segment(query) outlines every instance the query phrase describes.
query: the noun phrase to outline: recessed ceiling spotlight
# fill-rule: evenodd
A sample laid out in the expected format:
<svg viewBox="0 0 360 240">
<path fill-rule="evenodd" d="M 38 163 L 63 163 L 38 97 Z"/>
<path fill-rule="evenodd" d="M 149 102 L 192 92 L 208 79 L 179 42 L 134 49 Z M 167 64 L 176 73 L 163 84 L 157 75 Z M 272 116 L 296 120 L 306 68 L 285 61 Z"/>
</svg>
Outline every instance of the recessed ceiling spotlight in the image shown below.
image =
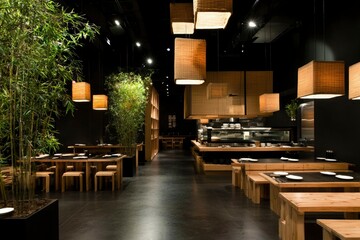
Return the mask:
<svg viewBox="0 0 360 240">
<path fill-rule="evenodd" d="M 153 62 L 154 61 L 150 58 L 149 58 L 146 60 L 148 64 L 152 64 Z"/>
<path fill-rule="evenodd" d="M 166 76 L 167 80 L 169 77 L 170 76 Z"/>
<path fill-rule="evenodd" d="M 253 21 L 249 21 L 248 24 L 249 27 L 253 28 L 257 27 L 256 23 Z"/>
<path fill-rule="evenodd" d="M 141 43 L 137 41 L 135 44 L 137 47 L 141 47 Z"/>
<path fill-rule="evenodd" d="M 120 21 L 116 19 L 115 21 L 114 19 L 114 21 L 117 26 L 120 26 Z"/>
<path fill-rule="evenodd" d="M 109 38 L 106 38 L 106 43 L 109 45 L 111 45 L 111 43 Z"/>
<path fill-rule="evenodd" d="M 170 52 L 170 48 L 165 49 L 168 51 L 166 52 Z"/>
</svg>

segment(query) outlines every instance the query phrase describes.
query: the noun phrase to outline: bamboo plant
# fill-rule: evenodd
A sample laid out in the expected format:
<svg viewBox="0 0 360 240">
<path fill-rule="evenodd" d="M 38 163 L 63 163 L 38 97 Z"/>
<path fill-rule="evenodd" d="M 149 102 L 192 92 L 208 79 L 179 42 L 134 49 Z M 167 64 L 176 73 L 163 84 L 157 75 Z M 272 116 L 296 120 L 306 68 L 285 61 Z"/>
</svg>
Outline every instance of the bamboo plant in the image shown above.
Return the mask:
<svg viewBox="0 0 360 240">
<path fill-rule="evenodd" d="M 139 131 L 141 131 L 145 121 L 145 111 L 149 90 L 149 86 L 151 82 L 151 73 L 143 74 L 139 74 L 132 72 L 122 72 L 109 75 L 106 79 L 106 83 L 109 93 L 109 105 L 110 121 L 108 128 L 115 129 L 116 135 L 116 139 L 118 143 L 132 150 L 126 154 L 134 155 Z"/>
<path fill-rule="evenodd" d="M 67 85 L 72 81 L 74 76 L 81 78 L 81 64 L 76 55 L 76 49 L 84 44 L 84 39 L 93 39 L 98 32 L 98 28 L 92 24 L 86 23 L 85 18 L 72 11 L 68 12 L 57 3 L 51 0 L 0 0 L 0 133 L 0 137 L 3 147 L 1 151 L 3 155 L 11 164 L 13 168 L 13 179 L 12 192 L 15 210 L 19 214 L 26 213 L 31 206 L 35 190 L 33 173 L 34 169 L 30 159 L 39 153 L 48 153 L 55 150 L 59 147 L 54 124 L 55 118 L 62 114 L 73 110 L 73 104 L 70 97 L 67 93 Z"/>
<path fill-rule="evenodd" d="M 288 116 L 290 117 L 291 121 L 296 121 L 297 110 L 299 106 L 299 104 L 296 99 L 292 99 L 294 100 L 291 100 L 291 102 L 285 105 L 285 110 Z"/>
</svg>

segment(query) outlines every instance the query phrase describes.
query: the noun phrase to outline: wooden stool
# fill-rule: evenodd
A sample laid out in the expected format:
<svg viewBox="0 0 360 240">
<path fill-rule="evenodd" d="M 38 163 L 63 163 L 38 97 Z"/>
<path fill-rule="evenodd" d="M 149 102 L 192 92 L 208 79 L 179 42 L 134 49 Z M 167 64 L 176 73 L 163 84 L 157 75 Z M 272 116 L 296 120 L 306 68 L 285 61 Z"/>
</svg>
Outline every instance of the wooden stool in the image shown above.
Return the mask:
<svg viewBox="0 0 360 240">
<path fill-rule="evenodd" d="M 54 174 L 54 172 L 46 171 L 42 171 L 40 172 L 36 172 L 36 178 L 43 178 L 43 184 L 45 187 L 46 192 L 47 194 L 50 190 L 50 175 Z"/>
<path fill-rule="evenodd" d="M 65 190 L 65 181 L 66 177 L 79 177 L 80 192 L 84 191 L 83 190 L 83 176 L 84 172 L 80 171 L 69 171 L 64 173 L 63 172 L 62 179 L 62 192 L 66 191 Z"/>
<path fill-rule="evenodd" d="M 113 171 L 117 170 L 117 165 L 107 165 L 106 168 L 106 170 L 115 170 Z"/>
<path fill-rule="evenodd" d="M 112 191 L 116 190 L 115 189 L 115 177 L 116 171 L 98 171 L 95 175 L 94 179 L 95 185 L 94 189 L 96 193 L 97 189 L 97 177 L 111 177 L 112 179 L 111 178 L 112 184 Z M 98 189 L 101 189 L 101 181 L 100 184 L 100 188 Z"/>
</svg>

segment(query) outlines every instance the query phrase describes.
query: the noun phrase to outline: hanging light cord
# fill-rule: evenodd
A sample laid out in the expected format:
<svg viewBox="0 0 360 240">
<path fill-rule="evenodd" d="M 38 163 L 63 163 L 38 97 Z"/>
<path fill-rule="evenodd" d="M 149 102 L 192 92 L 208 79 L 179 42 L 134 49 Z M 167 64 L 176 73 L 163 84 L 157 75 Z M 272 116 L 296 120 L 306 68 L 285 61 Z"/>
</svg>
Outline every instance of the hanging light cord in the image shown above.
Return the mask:
<svg viewBox="0 0 360 240">
<path fill-rule="evenodd" d="M 323 14 L 323 27 L 322 25 L 323 29 L 323 47 L 324 61 L 326 60 L 326 56 L 325 45 L 325 0 L 323 0 L 323 10 L 322 8 Z"/>
</svg>

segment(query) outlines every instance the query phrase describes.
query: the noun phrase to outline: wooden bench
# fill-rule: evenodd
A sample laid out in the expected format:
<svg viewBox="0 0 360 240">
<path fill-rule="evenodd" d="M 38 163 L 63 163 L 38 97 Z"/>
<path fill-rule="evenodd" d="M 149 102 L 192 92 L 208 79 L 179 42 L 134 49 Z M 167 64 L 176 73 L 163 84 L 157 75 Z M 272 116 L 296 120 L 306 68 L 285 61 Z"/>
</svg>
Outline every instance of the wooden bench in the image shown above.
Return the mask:
<svg viewBox="0 0 360 240">
<path fill-rule="evenodd" d="M 338 238 L 341 240 L 349 240 L 360 239 L 360 220 L 348 220 L 342 219 L 338 220 L 328 219 L 317 219 L 317 224 L 321 226 L 323 229 L 323 240 L 336 240 L 334 239 Z"/>
<path fill-rule="evenodd" d="M 241 171 L 241 167 L 237 166 L 232 166 L 232 185 L 236 187 L 240 187 L 240 183 Z"/>
<path fill-rule="evenodd" d="M 247 197 L 251 199 L 253 203 L 258 204 L 260 203 L 261 197 L 261 196 L 265 196 L 265 189 L 264 187 L 269 185 L 269 182 L 257 172 L 248 172 L 247 175 L 247 190 L 245 193 Z"/>
</svg>

